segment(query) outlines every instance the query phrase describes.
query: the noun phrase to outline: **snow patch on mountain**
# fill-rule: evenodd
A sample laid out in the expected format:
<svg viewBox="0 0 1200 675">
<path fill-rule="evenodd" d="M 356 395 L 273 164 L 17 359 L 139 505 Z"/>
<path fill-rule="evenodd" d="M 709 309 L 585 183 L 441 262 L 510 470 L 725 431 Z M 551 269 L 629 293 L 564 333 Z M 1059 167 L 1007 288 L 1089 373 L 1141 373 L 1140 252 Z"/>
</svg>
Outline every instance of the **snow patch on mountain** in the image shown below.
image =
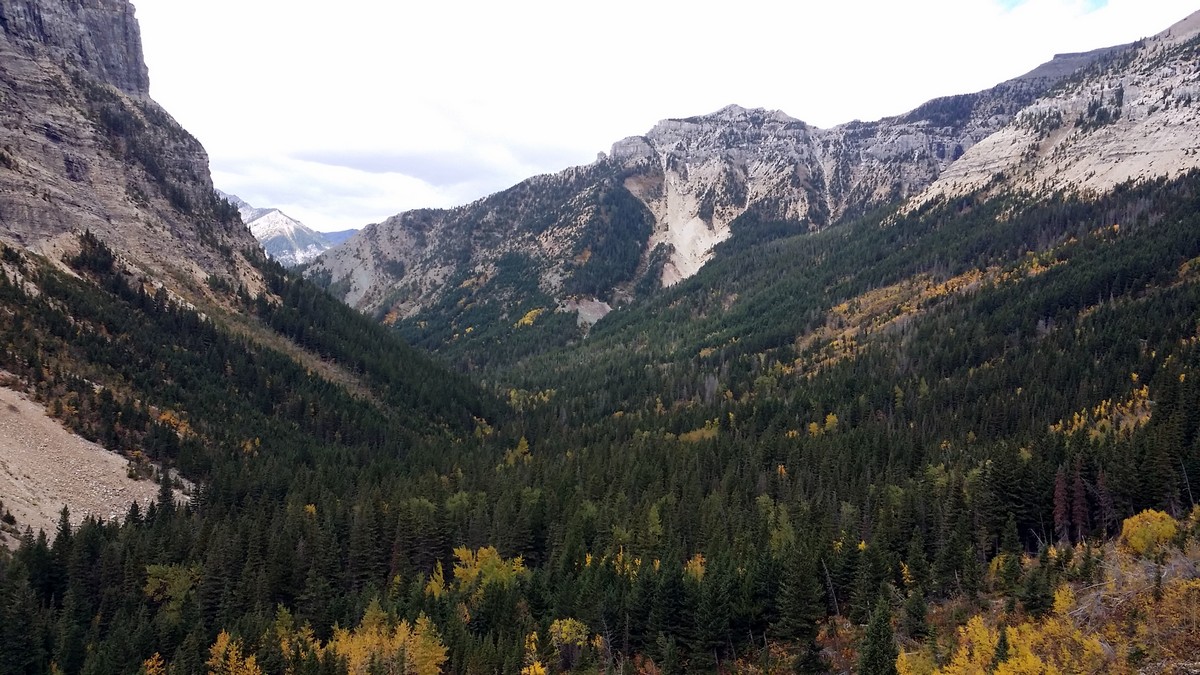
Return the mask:
<svg viewBox="0 0 1200 675">
<path fill-rule="evenodd" d="M 285 266 L 298 266 L 310 262 L 335 245 L 324 234 L 307 227 L 299 221 L 274 208 L 256 208 L 237 196 L 217 190 L 218 194 L 238 208 L 244 223 L 270 256 Z"/>
</svg>

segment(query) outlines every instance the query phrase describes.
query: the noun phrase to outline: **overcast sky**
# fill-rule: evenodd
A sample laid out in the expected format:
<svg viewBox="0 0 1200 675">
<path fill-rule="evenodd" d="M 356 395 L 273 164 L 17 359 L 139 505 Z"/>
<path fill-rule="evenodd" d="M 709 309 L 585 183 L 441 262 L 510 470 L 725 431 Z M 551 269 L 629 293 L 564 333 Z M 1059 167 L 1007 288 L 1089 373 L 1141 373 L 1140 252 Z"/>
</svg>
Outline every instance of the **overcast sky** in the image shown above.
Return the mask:
<svg viewBox="0 0 1200 675">
<path fill-rule="evenodd" d="M 1090 50 L 1153 35 L 1200 8 L 1196 0 L 759 0 L 720 3 L 673 0 L 608 0 L 598 4 L 560 0 L 342 0 L 337 3 L 312 0 L 133 0 L 141 25 L 153 96 L 208 148 L 216 186 L 259 206 L 275 206 L 315 228 L 328 231 L 362 226 L 410 208 L 454 206 L 512 185 L 526 177 L 589 162 L 623 137 L 645 133 L 660 119 L 709 113 L 729 104 L 778 109 L 819 127 L 903 113 L 936 96 L 976 91 L 1031 70 L 1057 53 Z"/>
</svg>

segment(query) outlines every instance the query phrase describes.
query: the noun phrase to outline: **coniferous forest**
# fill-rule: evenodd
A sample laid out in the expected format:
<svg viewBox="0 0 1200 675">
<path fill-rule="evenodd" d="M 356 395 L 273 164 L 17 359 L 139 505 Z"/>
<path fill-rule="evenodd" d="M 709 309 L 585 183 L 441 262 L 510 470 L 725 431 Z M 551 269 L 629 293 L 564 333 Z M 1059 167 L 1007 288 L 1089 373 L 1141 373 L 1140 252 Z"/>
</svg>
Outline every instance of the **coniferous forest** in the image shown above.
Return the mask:
<svg viewBox="0 0 1200 675">
<path fill-rule="evenodd" d="M 585 333 L 535 306 L 503 307 L 504 316 L 528 317 L 461 340 L 433 313 L 386 328 L 338 303 L 314 284 L 254 255 L 269 286 L 263 294 L 212 284 L 246 328 L 187 306 L 123 270 L 113 252 L 89 235 L 66 271 L 28 253 L 4 247 L 0 292 L 0 367 L 73 431 L 131 459 L 131 469 L 162 483 L 158 502 L 111 521 L 62 519 L 56 532 L 24 532 L 14 553 L 0 553 L 0 673 L 633 673 L 754 672 L 966 673 L 1135 672 L 1200 654 L 1200 509 L 1200 174 L 1118 188 L 1106 197 L 963 197 L 908 212 L 884 211 L 813 234 L 746 216 L 697 276 L 615 312 Z M 171 496 L 180 477 L 194 487 L 184 503 Z"/>
</svg>

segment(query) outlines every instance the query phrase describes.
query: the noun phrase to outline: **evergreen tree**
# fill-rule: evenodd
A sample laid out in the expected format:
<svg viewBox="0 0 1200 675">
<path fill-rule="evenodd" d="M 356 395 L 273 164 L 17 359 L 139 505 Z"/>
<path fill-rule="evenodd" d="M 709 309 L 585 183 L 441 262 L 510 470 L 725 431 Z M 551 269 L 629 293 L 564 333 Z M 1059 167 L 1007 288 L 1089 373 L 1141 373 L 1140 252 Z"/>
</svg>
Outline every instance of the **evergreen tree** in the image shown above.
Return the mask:
<svg viewBox="0 0 1200 675">
<path fill-rule="evenodd" d="M 1060 466 L 1055 476 L 1054 489 L 1054 532 L 1058 541 L 1068 541 L 1071 532 L 1070 507 L 1068 496 L 1068 481 L 1065 467 Z"/>
<path fill-rule="evenodd" d="M 81 616 L 80 602 L 74 590 L 69 590 L 64 597 L 63 605 L 59 613 L 54 648 L 54 661 L 63 672 L 69 674 L 78 673 L 82 667 L 87 654 L 87 646 L 86 616 Z"/>
<path fill-rule="evenodd" d="M 904 604 L 904 610 L 902 624 L 905 633 L 913 640 L 921 640 L 929 634 L 928 613 L 928 608 L 923 595 L 919 589 L 912 589 L 909 594 Z"/>
<path fill-rule="evenodd" d="M 858 675 L 898 675 L 896 664 L 898 652 L 891 626 L 891 617 L 890 608 L 885 595 L 881 594 L 873 612 L 859 650 Z"/>
<path fill-rule="evenodd" d="M 170 471 L 165 462 L 160 465 L 159 472 L 159 489 L 156 501 L 157 509 L 157 517 L 164 521 L 170 521 L 174 515 L 175 511 L 175 502 Z"/>
<path fill-rule="evenodd" d="M 1053 605 L 1053 593 L 1045 565 L 1040 564 L 1035 568 L 1029 571 L 1022 585 L 1020 598 L 1027 612 L 1033 616 L 1040 617 L 1050 610 Z"/>
<path fill-rule="evenodd" d="M 1074 525 L 1076 541 L 1083 541 L 1088 534 L 1089 508 L 1085 485 L 1082 477 L 1081 466 L 1081 460 L 1077 459 L 1073 468 L 1072 489 L 1072 520 Z"/>
<path fill-rule="evenodd" d="M 710 565 L 698 589 L 700 596 L 698 610 L 695 615 L 695 636 L 691 645 L 692 659 L 697 666 L 716 667 L 729 640 L 729 631 L 731 622 L 730 599 L 731 570 L 722 562 Z"/>
<path fill-rule="evenodd" d="M 816 562 L 811 555 L 795 546 L 791 546 L 783 552 L 782 571 L 779 588 L 778 615 L 771 632 L 777 637 L 795 644 L 797 655 L 794 665 L 796 672 L 818 672 L 823 669 L 819 647 L 816 641 L 819 631 L 819 624 L 825 614 L 823 588 L 818 575 Z"/>
<path fill-rule="evenodd" d="M 992 665 L 993 669 L 1009 660 L 1010 652 L 1010 646 L 1008 640 L 1008 630 L 1003 624 L 999 628 L 1000 635 L 996 646 Z"/>
<path fill-rule="evenodd" d="M 686 601 L 686 593 L 681 572 L 678 568 L 668 567 L 668 563 L 664 562 L 657 576 L 657 582 L 648 619 L 648 634 L 657 640 L 661 636 L 670 638 L 670 644 L 673 652 L 677 651 L 677 638 L 683 634 L 684 609 Z"/>
<path fill-rule="evenodd" d="M 928 590 L 930 586 L 930 566 L 926 555 L 924 538 L 919 528 L 915 528 L 908 544 L 905 562 L 914 584 L 920 589 Z"/>
</svg>

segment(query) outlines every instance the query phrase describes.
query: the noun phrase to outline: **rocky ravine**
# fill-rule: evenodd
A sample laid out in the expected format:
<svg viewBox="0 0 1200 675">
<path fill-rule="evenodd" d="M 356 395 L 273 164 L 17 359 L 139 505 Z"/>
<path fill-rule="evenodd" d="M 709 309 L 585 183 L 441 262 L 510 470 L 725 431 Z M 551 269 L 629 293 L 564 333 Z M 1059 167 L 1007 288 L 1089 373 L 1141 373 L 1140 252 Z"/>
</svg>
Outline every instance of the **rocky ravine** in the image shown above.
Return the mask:
<svg viewBox="0 0 1200 675">
<path fill-rule="evenodd" d="M 257 246 L 233 209 L 214 197 L 205 150 L 147 95 L 148 81 L 134 9 L 128 0 L 0 0 L 0 221 L 0 239 L 58 258 L 74 249 L 76 234 L 88 229 L 122 255 L 125 263 L 185 295 L 203 291 L 205 279 L 214 274 L 256 289 L 255 276 L 241 253 Z"/>
<path fill-rule="evenodd" d="M 367 228 L 344 245 L 322 255 L 308 272 L 353 306 L 392 320 L 418 316 L 467 283 L 481 301 L 517 302 L 541 293 L 563 309 L 617 305 L 640 293 L 676 283 L 696 273 L 711 258 L 713 247 L 733 235 L 737 220 L 749 211 L 761 220 L 790 222 L 797 232 L 824 228 L 847 217 L 921 193 L 971 148 L 1007 125 L 1013 117 L 1079 68 L 1092 64 L 1113 50 L 1100 50 L 1086 54 L 1064 55 L 1030 73 L 982 92 L 934 100 L 903 116 L 865 123 L 857 121 L 822 131 L 780 112 L 728 107 L 709 115 L 663 121 L 643 136 L 621 140 L 594 164 L 528 180 L 506 191 L 457 209 L 409 211 Z M 495 284 L 514 269 L 537 280 L 537 288 L 521 291 Z M 605 312 L 589 311 L 580 318 L 590 323 Z"/>
</svg>

